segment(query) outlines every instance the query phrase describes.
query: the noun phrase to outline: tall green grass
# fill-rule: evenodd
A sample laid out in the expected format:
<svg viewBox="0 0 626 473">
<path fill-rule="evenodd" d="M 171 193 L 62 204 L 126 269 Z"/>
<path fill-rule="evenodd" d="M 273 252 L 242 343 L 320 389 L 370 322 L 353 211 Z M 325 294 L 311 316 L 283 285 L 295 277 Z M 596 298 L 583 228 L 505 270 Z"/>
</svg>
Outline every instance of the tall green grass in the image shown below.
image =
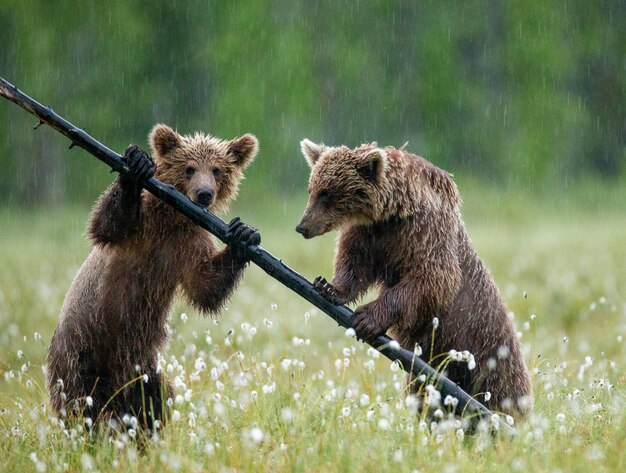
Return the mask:
<svg viewBox="0 0 626 473">
<path fill-rule="evenodd" d="M 349 337 L 322 313 L 252 266 L 220 319 L 205 319 L 179 300 L 171 312 L 171 341 L 161 360 L 166 374 L 177 382 L 174 420 L 142 453 L 127 435 L 91 437 L 59 422 L 50 412 L 42 367 L 64 294 L 89 248 L 84 231 L 88 208 L 70 207 L 30 211 L 0 209 L 0 453 L 3 471 L 410 471 L 475 472 L 528 471 L 624 471 L 626 443 L 626 347 L 626 187 L 615 186 L 608 189 L 593 183 L 556 191 L 504 190 L 460 182 L 466 223 L 477 250 L 492 271 L 519 331 L 533 379 L 535 407 L 533 418 L 517 426 L 519 434 L 512 439 L 480 435 L 462 438 L 451 422 L 433 428 L 415 413 L 405 394 L 403 374 L 372 350 Z M 331 277 L 334 234 L 306 241 L 293 231 L 307 196 L 246 201 L 245 188 L 231 213 L 260 228 L 264 247 L 310 279 L 319 274 Z"/>
</svg>

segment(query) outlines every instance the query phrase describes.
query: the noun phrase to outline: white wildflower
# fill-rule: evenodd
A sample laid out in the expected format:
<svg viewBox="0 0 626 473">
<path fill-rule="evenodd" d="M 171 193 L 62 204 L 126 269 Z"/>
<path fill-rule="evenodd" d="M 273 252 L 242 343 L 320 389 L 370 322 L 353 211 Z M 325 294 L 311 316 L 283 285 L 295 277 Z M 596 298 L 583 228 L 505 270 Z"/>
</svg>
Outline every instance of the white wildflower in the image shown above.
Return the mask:
<svg viewBox="0 0 626 473">
<path fill-rule="evenodd" d="M 264 439 L 265 435 L 263 431 L 258 427 L 254 427 L 249 430 L 249 436 L 252 441 L 256 444 L 257 444 L 261 443 Z"/>
<path fill-rule="evenodd" d="M 364 393 L 360 396 L 359 402 L 361 406 L 366 406 L 370 404 L 370 399 L 368 395 Z"/>
<path fill-rule="evenodd" d="M 294 411 L 289 407 L 285 407 L 281 409 L 281 419 L 285 422 L 291 422 L 294 418 Z"/>
</svg>

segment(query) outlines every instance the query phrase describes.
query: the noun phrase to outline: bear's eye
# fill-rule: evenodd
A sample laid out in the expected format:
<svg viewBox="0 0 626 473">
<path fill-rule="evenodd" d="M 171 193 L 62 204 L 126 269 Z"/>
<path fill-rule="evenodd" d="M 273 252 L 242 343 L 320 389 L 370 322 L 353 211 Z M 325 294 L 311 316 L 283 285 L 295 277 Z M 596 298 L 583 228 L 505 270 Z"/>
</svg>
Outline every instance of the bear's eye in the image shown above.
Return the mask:
<svg viewBox="0 0 626 473">
<path fill-rule="evenodd" d="M 196 170 L 194 167 L 188 166 L 185 171 L 187 176 L 193 176 L 195 174 Z"/>
<path fill-rule="evenodd" d="M 322 191 L 318 193 L 318 201 L 321 203 L 325 205 L 329 205 L 331 203 L 332 197 L 331 193 L 328 191 Z"/>
<path fill-rule="evenodd" d="M 219 177 L 221 174 L 221 172 L 219 168 L 213 168 L 212 171 L 214 177 Z"/>
</svg>

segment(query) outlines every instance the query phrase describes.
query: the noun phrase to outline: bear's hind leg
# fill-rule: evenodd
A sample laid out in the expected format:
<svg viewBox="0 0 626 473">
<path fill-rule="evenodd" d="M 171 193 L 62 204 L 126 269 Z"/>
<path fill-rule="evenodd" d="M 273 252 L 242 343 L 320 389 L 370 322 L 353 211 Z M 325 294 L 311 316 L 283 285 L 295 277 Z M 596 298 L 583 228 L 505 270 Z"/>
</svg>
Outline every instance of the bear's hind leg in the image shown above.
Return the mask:
<svg viewBox="0 0 626 473">
<path fill-rule="evenodd" d="M 142 379 L 133 384 L 129 389 L 127 393 L 127 397 L 130 413 L 136 416 L 139 424 L 146 429 L 151 430 L 155 429 L 155 421 L 158 421 L 162 427 L 167 421 L 169 417 L 169 409 L 167 405 L 167 400 L 172 397 L 173 391 L 171 386 L 163 376 L 153 371 L 148 376 L 147 382 Z"/>
</svg>

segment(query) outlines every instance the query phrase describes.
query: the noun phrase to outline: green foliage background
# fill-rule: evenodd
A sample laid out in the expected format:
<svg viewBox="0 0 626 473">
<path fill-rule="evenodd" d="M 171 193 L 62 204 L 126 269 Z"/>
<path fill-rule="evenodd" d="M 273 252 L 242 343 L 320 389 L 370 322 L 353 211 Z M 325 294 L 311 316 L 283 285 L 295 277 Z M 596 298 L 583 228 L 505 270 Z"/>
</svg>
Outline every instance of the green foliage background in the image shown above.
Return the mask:
<svg viewBox="0 0 626 473">
<path fill-rule="evenodd" d="M 88 2 L 0 1 L 0 74 L 118 151 L 131 142 L 146 144 L 145 138 L 154 122 L 165 122 L 185 133 L 201 130 L 226 138 L 253 131 L 261 140 L 261 156 L 249 172 L 245 191 L 259 197 L 275 191 L 289 193 L 302 188 L 308 172 L 298 150 L 301 138 L 353 146 L 369 140 L 399 146 L 409 140 L 411 149 L 452 172 L 504 185 L 541 186 L 568 185 L 582 175 L 595 174 L 607 179 L 623 176 L 626 153 L 626 2 L 619 0 L 599 2 L 489 1 L 355 1 L 311 2 L 304 0 L 208 1 L 166 2 L 130 1 Z M 33 118 L 4 100 L 0 106 L 0 203 L 25 204 L 55 203 L 66 200 L 91 202 L 110 180 L 100 164 L 80 150 L 68 151 L 66 140 L 47 129 L 32 132 Z"/>
</svg>

